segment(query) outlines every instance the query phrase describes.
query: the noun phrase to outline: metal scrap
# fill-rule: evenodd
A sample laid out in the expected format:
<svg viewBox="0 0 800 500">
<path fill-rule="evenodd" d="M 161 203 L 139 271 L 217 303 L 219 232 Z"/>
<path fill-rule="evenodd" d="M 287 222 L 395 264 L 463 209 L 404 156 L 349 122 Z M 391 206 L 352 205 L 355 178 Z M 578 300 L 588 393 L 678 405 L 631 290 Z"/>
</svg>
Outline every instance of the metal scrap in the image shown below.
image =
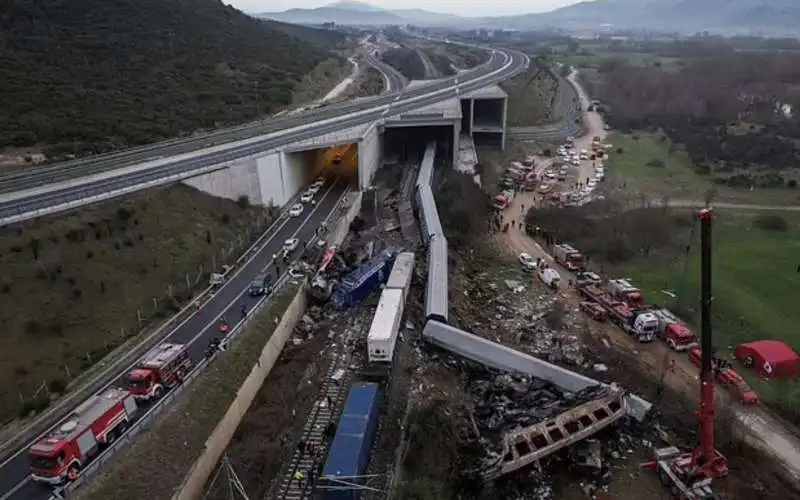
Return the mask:
<svg viewBox="0 0 800 500">
<path fill-rule="evenodd" d="M 591 387 L 577 393 L 564 392 L 556 386 L 545 381 L 517 374 L 495 374 L 489 379 L 477 380 L 468 385 L 468 392 L 473 399 L 475 419 L 480 430 L 487 435 L 500 436 L 515 429 L 529 426 L 541 422 L 589 401 L 599 399 L 608 393 L 609 389 L 601 386 Z"/>
</svg>

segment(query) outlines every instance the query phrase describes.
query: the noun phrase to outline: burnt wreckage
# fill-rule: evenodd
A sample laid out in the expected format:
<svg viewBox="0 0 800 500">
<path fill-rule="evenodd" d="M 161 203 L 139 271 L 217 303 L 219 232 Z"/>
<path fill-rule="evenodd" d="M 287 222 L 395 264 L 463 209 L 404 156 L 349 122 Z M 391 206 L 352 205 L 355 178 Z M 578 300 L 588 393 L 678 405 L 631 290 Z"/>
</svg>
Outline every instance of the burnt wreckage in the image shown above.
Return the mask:
<svg viewBox="0 0 800 500">
<path fill-rule="evenodd" d="M 489 481 L 534 463 L 557 451 L 581 441 L 616 422 L 626 414 L 623 402 L 626 392 L 615 386 L 595 385 L 572 393 L 544 380 L 516 373 L 493 371 L 483 371 L 484 376 L 473 380 L 466 388 L 472 403 L 475 427 L 480 433 L 485 446 L 485 454 L 479 475 L 485 480 Z"/>
</svg>

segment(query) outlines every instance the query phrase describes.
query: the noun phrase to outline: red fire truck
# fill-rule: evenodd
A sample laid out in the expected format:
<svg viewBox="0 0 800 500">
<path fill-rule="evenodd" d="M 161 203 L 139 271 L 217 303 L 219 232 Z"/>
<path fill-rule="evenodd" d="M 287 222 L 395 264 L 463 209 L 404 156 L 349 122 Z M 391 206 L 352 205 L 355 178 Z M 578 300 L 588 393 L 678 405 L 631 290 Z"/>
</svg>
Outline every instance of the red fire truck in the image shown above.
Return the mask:
<svg viewBox="0 0 800 500">
<path fill-rule="evenodd" d="M 665 309 L 654 311 L 659 320 L 659 337 L 673 350 L 683 352 L 696 345 L 696 336 L 688 326 L 670 311 Z"/>
<path fill-rule="evenodd" d="M 584 257 L 582 253 L 573 247 L 567 244 L 556 244 L 553 248 L 553 254 L 557 262 L 569 271 L 574 272 L 582 270 L 585 266 Z"/>
<path fill-rule="evenodd" d="M 127 389 L 139 400 L 158 399 L 170 389 L 180 383 L 191 370 L 191 361 L 188 356 L 186 345 L 166 342 L 160 345 L 149 352 L 126 376 Z"/>
<path fill-rule="evenodd" d="M 642 292 L 628 281 L 624 279 L 612 279 L 608 281 L 608 288 L 615 298 L 624 302 L 632 308 L 644 308 L 646 305 Z"/>
<path fill-rule="evenodd" d="M 57 485 L 76 479 L 82 469 L 106 447 L 125 432 L 137 409 L 136 401 L 132 394 L 122 389 L 114 388 L 93 396 L 79 406 L 64 423 L 33 445 L 29 451 L 29 460 L 31 475 L 35 481 Z"/>
</svg>

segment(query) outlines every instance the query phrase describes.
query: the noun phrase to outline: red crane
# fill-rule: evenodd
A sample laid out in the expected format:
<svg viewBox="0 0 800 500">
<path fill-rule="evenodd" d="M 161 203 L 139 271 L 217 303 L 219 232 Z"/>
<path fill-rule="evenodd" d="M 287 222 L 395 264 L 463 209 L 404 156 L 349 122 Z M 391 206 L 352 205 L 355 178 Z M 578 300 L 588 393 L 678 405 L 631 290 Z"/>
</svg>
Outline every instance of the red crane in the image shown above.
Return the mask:
<svg viewBox="0 0 800 500">
<path fill-rule="evenodd" d="M 711 479 L 724 477 L 728 475 L 727 458 L 715 448 L 714 440 L 715 428 L 714 373 L 712 363 L 712 341 L 711 318 L 712 290 L 712 274 L 711 257 L 713 208 L 705 208 L 697 214 L 701 227 L 701 340 L 702 356 L 700 368 L 700 391 L 701 403 L 696 415 L 699 421 L 699 444 L 693 452 L 682 452 L 674 446 L 655 450 L 655 459 L 642 466 L 659 472 L 662 484 L 670 489 L 674 496 L 682 500 L 716 499 L 716 495 L 711 488 Z"/>
</svg>

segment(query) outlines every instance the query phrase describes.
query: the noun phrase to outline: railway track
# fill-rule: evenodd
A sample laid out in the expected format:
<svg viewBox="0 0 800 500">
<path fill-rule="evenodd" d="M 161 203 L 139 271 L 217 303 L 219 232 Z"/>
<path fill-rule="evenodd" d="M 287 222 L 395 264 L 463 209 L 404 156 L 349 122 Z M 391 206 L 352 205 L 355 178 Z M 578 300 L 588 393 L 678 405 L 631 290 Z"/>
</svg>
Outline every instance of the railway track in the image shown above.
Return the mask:
<svg viewBox="0 0 800 500">
<path fill-rule="evenodd" d="M 351 315 L 342 341 L 329 351 L 335 356 L 325 375 L 316 400 L 296 441 L 290 459 L 284 463 L 274 492 L 267 495 L 264 499 L 299 500 L 311 499 L 314 489 L 314 482 L 324 463 L 330 442 L 325 439 L 325 431 L 329 424 L 338 420 L 352 381 L 359 369 L 363 364 L 363 349 L 357 349 L 356 344 L 360 338 L 366 338 L 374 312 L 374 308 L 361 306 Z M 312 451 L 304 449 L 303 444 L 312 446 Z M 297 473 L 302 473 L 306 478 L 298 480 Z"/>
</svg>

